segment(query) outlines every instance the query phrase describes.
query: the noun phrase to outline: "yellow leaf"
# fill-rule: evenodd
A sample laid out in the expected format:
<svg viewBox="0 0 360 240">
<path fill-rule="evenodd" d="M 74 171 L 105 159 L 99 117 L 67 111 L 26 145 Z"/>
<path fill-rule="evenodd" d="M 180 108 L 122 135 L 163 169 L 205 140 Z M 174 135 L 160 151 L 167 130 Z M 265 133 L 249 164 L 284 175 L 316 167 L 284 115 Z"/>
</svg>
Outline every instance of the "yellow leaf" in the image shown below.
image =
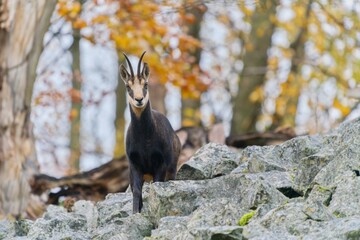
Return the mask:
<svg viewBox="0 0 360 240">
<path fill-rule="evenodd" d="M 77 14 L 78 13 L 81 11 L 81 6 L 80 2 L 74 2 L 72 6 L 71 11 Z"/>
<path fill-rule="evenodd" d="M 86 22 L 85 21 L 81 19 L 78 19 L 74 21 L 73 24 L 73 28 L 76 29 L 81 29 L 87 26 Z"/>
<path fill-rule="evenodd" d="M 286 107 L 286 102 L 284 98 L 278 98 L 276 101 L 276 113 L 281 116 L 284 116 Z"/>
<path fill-rule="evenodd" d="M 258 87 L 250 94 L 249 98 L 251 102 L 259 102 L 263 100 L 264 98 L 263 88 L 262 87 Z"/>
<path fill-rule="evenodd" d="M 343 116 L 345 116 L 349 114 L 351 110 L 351 108 L 342 104 L 339 100 L 338 98 L 335 98 L 333 103 L 333 107 L 334 107 L 339 110 L 341 111 L 339 112 L 341 112 Z"/>
<path fill-rule="evenodd" d="M 269 58 L 268 59 L 268 68 L 274 70 L 278 68 L 279 60 L 277 57 L 271 57 Z"/>
<path fill-rule="evenodd" d="M 295 105 L 290 105 L 292 106 L 289 106 L 287 114 L 291 116 L 295 116 L 295 115 L 297 111 L 297 109 Z"/>
<path fill-rule="evenodd" d="M 250 52 L 254 50 L 254 45 L 251 43 L 249 42 L 245 44 L 245 48 L 247 52 L 248 50 Z"/>
<path fill-rule="evenodd" d="M 253 10 L 243 5 L 241 8 L 241 9 L 246 17 L 248 17 L 252 15 L 253 14 Z"/>
<path fill-rule="evenodd" d="M 223 14 L 219 16 L 218 19 L 221 23 L 225 24 L 229 24 L 230 20 L 229 22 L 229 16 L 225 15 L 223 15 Z"/>
<path fill-rule="evenodd" d="M 256 31 L 257 38 L 258 37 L 260 38 L 263 37 L 267 29 L 262 28 L 258 28 Z"/>
<path fill-rule="evenodd" d="M 109 18 L 107 16 L 103 15 L 99 15 L 97 16 L 92 19 L 92 23 L 96 24 L 97 23 L 102 23 L 107 22 L 105 21 Z"/>
<path fill-rule="evenodd" d="M 71 109 L 69 116 L 69 120 L 71 121 L 77 118 L 79 113 L 78 114 L 78 110 L 74 109 Z"/>
<path fill-rule="evenodd" d="M 34 101 L 34 105 L 36 106 L 41 104 L 42 96 L 41 94 L 40 96 L 36 97 Z"/>
</svg>

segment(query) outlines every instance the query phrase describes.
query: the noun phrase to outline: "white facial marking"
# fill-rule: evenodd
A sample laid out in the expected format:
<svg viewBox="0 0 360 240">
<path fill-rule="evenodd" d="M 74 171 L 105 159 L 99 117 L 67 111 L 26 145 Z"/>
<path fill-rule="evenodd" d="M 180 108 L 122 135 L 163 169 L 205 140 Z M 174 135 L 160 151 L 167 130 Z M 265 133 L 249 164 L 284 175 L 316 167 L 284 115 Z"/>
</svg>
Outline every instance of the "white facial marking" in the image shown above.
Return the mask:
<svg viewBox="0 0 360 240">
<path fill-rule="evenodd" d="M 145 89 L 145 80 L 141 79 L 141 82 L 136 76 L 134 80 L 135 81 L 129 81 L 128 84 L 129 88 L 127 91 L 128 100 L 133 110 L 137 116 L 141 116 L 140 115 L 142 111 L 145 107 L 148 102 L 149 98 L 149 94 L 147 89 Z"/>
</svg>

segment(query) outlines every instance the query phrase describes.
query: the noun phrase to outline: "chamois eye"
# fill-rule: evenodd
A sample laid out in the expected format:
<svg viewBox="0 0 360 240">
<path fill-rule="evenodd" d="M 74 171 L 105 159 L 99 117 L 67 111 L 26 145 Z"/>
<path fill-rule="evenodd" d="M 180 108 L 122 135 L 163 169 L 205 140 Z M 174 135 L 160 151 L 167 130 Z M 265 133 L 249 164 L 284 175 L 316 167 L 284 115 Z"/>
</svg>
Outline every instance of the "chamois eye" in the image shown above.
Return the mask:
<svg viewBox="0 0 360 240">
<path fill-rule="evenodd" d="M 127 90 L 130 91 L 131 89 L 129 85 L 126 85 Z"/>
<path fill-rule="evenodd" d="M 148 83 L 145 83 L 144 85 L 144 89 L 147 89 L 148 87 Z"/>
</svg>

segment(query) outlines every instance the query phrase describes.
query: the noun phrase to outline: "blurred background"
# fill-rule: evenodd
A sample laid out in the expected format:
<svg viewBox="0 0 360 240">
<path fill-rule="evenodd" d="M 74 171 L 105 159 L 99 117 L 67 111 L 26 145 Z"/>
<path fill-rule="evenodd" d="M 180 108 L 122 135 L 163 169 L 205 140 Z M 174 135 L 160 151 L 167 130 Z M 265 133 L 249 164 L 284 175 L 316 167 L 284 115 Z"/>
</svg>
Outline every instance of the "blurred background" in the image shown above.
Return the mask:
<svg viewBox="0 0 360 240">
<path fill-rule="evenodd" d="M 124 155 L 124 133 L 130 120 L 124 85 L 118 74 L 119 65 L 124 63 L 123 51 L 128 55 L 136 71 L 138 57 L 147 50 L 144 60 L 150 67 L 150 99 L 153 108 L 167 115 L 174 129 L 197 127 L 217 135 L 217 141 L 225 143 L 225 137 L 234 137 L 252 133 L 276 132 L 280 129 L 287 129 L 291 136 L 328 132 L 342 122 L 359 117 L 360 79 L 360 1 L 356 0 L 186 0 L 178 1 L 120 0 L 72 0 L 44 1 L 0 0 L 0 216 L 21 216 L 28 205 L 30 188 L 27 183 L 34 173 L 43 173 L 55 177 L 67 176 L 90 170 Z"/>
</svg>

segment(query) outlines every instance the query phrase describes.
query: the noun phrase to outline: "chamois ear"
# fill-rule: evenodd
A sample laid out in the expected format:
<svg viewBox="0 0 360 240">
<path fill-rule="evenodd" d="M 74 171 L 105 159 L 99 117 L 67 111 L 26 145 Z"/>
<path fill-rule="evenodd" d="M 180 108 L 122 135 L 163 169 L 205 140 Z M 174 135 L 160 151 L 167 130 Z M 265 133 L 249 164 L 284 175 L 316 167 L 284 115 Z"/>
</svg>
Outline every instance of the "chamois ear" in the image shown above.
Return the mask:
<svg viewBox="0 0 360 240">
<path fill-rule="evenodd" d="M 141 74 L 142 78 L 146 80 L 144 81 L 148 81 L 150 73 L 150 71 L 149 67 L 147 63 L 143 63 L 143 68 Z"/>
<path fill-rule="evenodd" d="M 127 84 L 130 78 L 130 76 L 129 72 L 128 72 L 123 64 L 121 64 L 120 69 L 120 76 L 122 80 L 123 80 L 125 84 Z"/>
</svg>

